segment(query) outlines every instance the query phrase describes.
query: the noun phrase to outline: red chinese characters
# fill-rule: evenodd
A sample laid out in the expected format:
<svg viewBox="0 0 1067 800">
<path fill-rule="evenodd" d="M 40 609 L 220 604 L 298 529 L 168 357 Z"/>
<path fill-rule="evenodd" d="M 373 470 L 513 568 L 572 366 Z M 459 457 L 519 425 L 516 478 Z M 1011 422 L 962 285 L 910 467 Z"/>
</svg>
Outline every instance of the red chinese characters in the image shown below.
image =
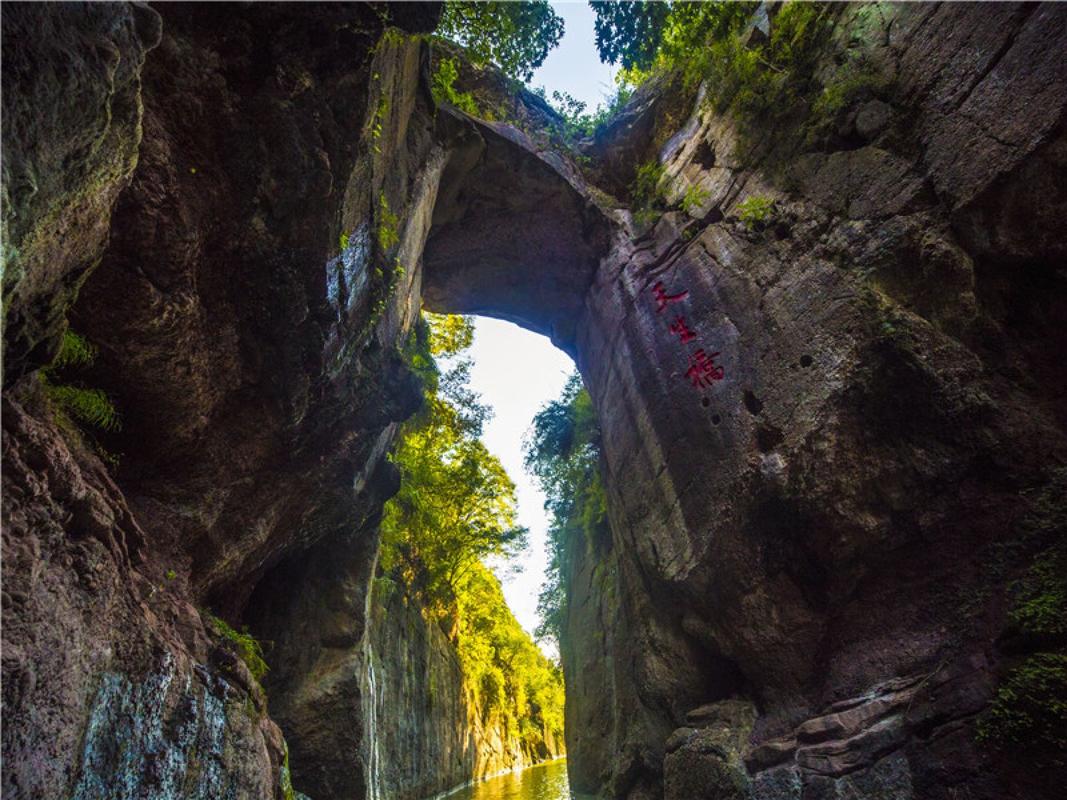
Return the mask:
<svg viewBox="0 0 1067 800">
<path fill-rule="evenodd" d="M 653 291 L 657 306 L 657 313 L 661 313 L 666 308 L 669 303 L 678 302 L 684 299 L 688 296 L 688 290 L 684 290 L 678 294 L 668 295 L 662 282 L 658 282 L 653 286 Z"/>
<path fill-rule="evenodd" d="M 715 363 L 715 359 L 721 355 L 720 351 L 708 353 L 702 346 L 688 353 L 688 367 L 684 376 L 697 390 L 709 387 L 715 382 L 723 380 L 725 376 L 725 370 L 723 366 Z M 680 302 L 686 299 L 689 293 L 686 289 L 673 294 L 668 293 L 662 281 L 656 283 L 652 288 L 657 313 L 662 313 L 669 304 Z M 679 344 L 684 345 L 697 339 L 697 334 L 687 325 L 684 315 L 675 315 L 674 321 L 668 324 L 668 329 L 671 334 L 678 337 Z"/>
<path fill-rule="evenodd" d="M 694 387 L 700 388 L 710 386 L 713 382 L 722 380 L 724 376 L 724 367 L 714 364 L 714 359 L 721 354 L 717 351 L 708 356 L 702 347 L 690 355 L 689 366 L 686 376 Z"/>
<path fill-rule="evenodd" d="M 689 329 L 685 322 L 684 317 L 678 315 L 674 323 L 670 324 L 669 328 L 670 332 L 677 335 L 681 343 L 687 343 L 696 338 L 696 334 Z"/>
</svg>

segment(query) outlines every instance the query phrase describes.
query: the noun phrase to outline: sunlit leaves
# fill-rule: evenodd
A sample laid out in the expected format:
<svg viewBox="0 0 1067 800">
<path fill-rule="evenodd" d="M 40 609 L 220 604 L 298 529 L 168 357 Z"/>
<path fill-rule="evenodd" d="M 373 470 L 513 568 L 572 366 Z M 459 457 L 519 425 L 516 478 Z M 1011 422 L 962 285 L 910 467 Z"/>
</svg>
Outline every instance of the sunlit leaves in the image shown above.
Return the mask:
<svg viewBox="0 0 1067 800">
<path fill-rule="evenodd" d="M 448 357 L 455 356 L 472 345 L 474 333 L 473 319 L 469 316 L 455 315 L 449 314 L 441 315 L 423 311 L 423 316 L 429 326 L 430 332 L 430 353 L 436 357 Z"/>
<path fill-rule="evenodd" d="M 475 2 L 448 0 L 437 31 L 439 35 L 465 46 L 476 61 L 493 62 L 511 77 L 526 81 L 532 77 L 533 70 L 542 64 L 549 51 L 558 43 L 564 32 L 564 22 L 545 0 L 530 2 Z"/>
<path fill-rule="evenodd" d="M 404 426 L 393 459 L 401 473 L 401 489 L 387 505 L 382 525 L 382 561 L 384 569 L 401 571 L 422 595 L 427 606 L 443 611 L 450 605 L 464 576 L 479 560 L 492 556 L 513 556 L 526 545 L 526 530 L 516 525 L 515 486 L 497 458 L 490 454 L 478 437 L 490 412 L 468 387 L 470 360 L 455 360 L 472 343 L 473 329 L 469 318 L 431 315 L 415 333 L 405 355 L 426 386 L 426 401 L 421 411 Z M 433 356 L 452 356 L 453 364 L 442 375 Z"/>
<path fill-rule="evenodd" d="M 461 357 L 474 338 L 470 318 L 426 314 L 405 348 L 405 357 L 424 381 L 427 398 L 421 413 L 404 425 L 393 460 L 402 473 L 399 493 L 386 505 L 382 524 L 381 569 L 421 605 L 429 620 L 438 620 L 452 637 L 472 700 L 486 719 L 503 728 L 509 736 L 526 736 L 533 746 L 548 733 L 560 740 L 563 730 L 563 688 L 561 671 L 543 656 L 509 611 L 497 579 L 482 562 L 489 557 L 512 557 L 526 547 L 526 530 L 516 524 L 515 488 L 500 462 L 486 450 L 478 436 L 489 412 L 468 385 L 471 362 Z M 448 368 L 442 373 L 434 356 L 448 359 Z"/>
</svg>

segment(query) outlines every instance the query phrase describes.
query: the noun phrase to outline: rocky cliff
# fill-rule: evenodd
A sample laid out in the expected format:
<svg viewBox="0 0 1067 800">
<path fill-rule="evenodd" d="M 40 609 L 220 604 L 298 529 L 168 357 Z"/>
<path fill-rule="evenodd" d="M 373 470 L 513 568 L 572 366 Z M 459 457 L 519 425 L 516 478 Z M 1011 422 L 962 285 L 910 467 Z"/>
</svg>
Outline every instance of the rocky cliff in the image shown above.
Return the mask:
<svg viewBox="0 0 1067 800">
<path fill-rule="evenodd" d="M 1059 5 L 860 5 L 840 12 L 819 63 L 822 84 L 851 86 L 804 137 L 793 119 L 753 147 L 732 118 L 667 82 L 650 85 L 574 160 L 534 128 L 555 123 L 540 110 L 513 126 L 436 108 L 428 88 L 433 5 L 15 5 L 4 13 L 3 793 L 5 797 L 291 797 L 292 782 L 316 800 L 436 791 L 482 761 L 456 724 L 477 730 L 455 689 L 456 670 L 439 635 L 394 598 L 370 604 L 379 510 L 397 483 L 384 453 L 421 394 L 399 351 L 419 308 L 503 316 L 547 335 L 576 358 L 599 412 L 610 528 L 594 548 L 574 542 L 564 647 L 570 769 L 575 786 L 627 798 L 1051 798 L 1062 781 L 1063 630 L 1065 407 L 1064 341 L 1067 186 L 1067 15 Z M 56 387 L 106 390 L 119 412 L 122 430 L 80 431 Z M 634 216 L 627 190 L 640 163 L 661 165 L 659 214 Z M 266 696 L 241 655 L 243 644 L 207 610 L 267 641 Z M 68 322 L 97 349 L 94 363 L 54 365 Z M 873 73 L 860 83 L 836 72 L 859 52 Z M 413 685 L 413 664 L 436 680 Z"/>
<path fill-rule="evenodd" d="M 839 19 L 820 66 L 827 86 L 860 52 L 876 76 L 829 117 L 822 136 L 799 141 L 788 126 L 765 131 L 762 143 L 740 142 L 736 123 L 704 106 L 659 136 L 651 123 L 646 152 L 665 168 L 659 186 L 680 208 L 616 238 L 587 295 L 577 338 L 578 363 L 599 411 L 612 537 L 607 555 L 580 554 L 573 567 L 566 648 L 571 773 L 579 787 L 607 786 L 613 796 L 682 798 L 949 797 L 1049 797 L 1063 777 L 1063 741 L 1045 733 L 1063 722 L 1052 709 L 1065 696 L 1062 624 L 1028 626 L 1026 604 L 1041 596 L 1062 614 L 1064 460 L 1064 377 L 1054 354 L 1063 347 L 1065 147 L 1067 13 L 1054 6 L 880 6 L 850 7 Z M 1021 714 L 1029 733 L 996 750 L 998 714 Z M 610 155 L 624 135 L 608 131 L 594 149 Z"/>
</svg>

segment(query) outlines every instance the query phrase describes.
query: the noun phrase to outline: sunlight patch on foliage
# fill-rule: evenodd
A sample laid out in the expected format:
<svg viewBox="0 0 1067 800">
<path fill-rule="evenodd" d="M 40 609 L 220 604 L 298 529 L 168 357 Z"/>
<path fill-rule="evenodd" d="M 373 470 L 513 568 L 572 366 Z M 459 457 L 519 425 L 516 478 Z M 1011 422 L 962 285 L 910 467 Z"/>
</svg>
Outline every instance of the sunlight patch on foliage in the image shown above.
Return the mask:
<svg viewBox="0 0 1067 800">
<path fill-rule="evenodd" d="M 453 640 L 463 670 L 466 688 L 485 721 L 500 725 L 509 735 L 527 739 L 533 747 L 549 734 L 560 741 L 563 729 L 563 688 L 560 670 L 544 657 L 507 608 L 499 583 L 483 562 L 490 557 L 512 558 L 526 547 L 527 530 L 517 525 L 514 485 L 497 458 L 490 454 L 479 438 L 490 411 L 469 387 L 471 359 L 462 357 L 473 341 L 473 324 L 469 317 L 425 313 L 404 350 L 404 356 L 425 386 L 425 407 L 404 426 L 392 459 L 401 472 L 401 487 L 384 511 L 376 591 L 401 591 L 418 603 L 428 621 L 439 624 Z M 436 360 L 449 359 L 444 370 Z"/>
</svg>

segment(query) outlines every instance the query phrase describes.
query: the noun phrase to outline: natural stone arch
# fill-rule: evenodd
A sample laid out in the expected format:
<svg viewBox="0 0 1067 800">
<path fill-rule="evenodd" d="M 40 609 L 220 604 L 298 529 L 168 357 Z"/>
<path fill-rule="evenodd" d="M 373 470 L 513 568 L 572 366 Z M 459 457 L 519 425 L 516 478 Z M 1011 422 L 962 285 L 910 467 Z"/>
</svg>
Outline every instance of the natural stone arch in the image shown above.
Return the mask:
<svg viewBox="0 0 1067 800">
<path fill-rule="evenodd" d="M 422 296 L 425 305 L 430 311 L 477 314 L 508 320 L 548 337 L 558 346 L 574 357 L 578 320 L 582 315 L 585 296 L 610 241 L 610 220 L 589 198 L 581 177 L 556 154 L 538 154 L 533 143 L 513 126 L 476 121 L 442 109 L 439 124 L 450 130 L 455 145 L 442 177 L 424 257 Z"/>
</svg>

